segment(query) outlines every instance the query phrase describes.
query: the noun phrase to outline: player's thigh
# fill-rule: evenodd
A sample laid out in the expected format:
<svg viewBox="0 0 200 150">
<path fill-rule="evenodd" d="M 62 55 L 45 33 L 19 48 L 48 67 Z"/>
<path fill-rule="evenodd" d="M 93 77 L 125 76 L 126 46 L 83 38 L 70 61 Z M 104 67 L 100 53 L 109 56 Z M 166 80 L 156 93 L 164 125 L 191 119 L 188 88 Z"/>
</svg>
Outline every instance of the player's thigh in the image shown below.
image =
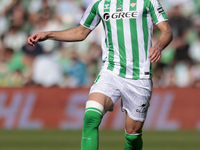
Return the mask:
<svg viewBox="0 0 200 150">
<path fill-rule="evenodd" d="M 142 132 L 142 130 L 144 122 L 136 121 L 130 118 L 126 112 L 126 118 L 125 125 L 126 133 L 131 134 L 137 134 Z"/>
<path fill-rule="evenodd" d="M 91 93 L 88 98 L 88 101 L 95 101 L 102 105 L 104 108 L 105 112 L 106 112 L 112 108 L 113 106 L 113 102 L 110 97 L 107 96 L 103 94 L 98 92 L 93 92 L 95 93 Z"/>
<path fill-rule="evenodd" d="M 128 82 L 126 82 L 126 86 L 123 88 L 122 95 L 122 110 L 126 111 L 128 115 L 131 119 L 135 121 L 143 122 L 145 121 L 149 106 L 150 106 L 150 102 L 152 90 L 152 84 L 151 80 L 131 80 Z"/>
<path fill-rule="evenodd" d="M 131 80 L 128 82 L 126 82 L 126 87 L 124 87 L 122 97 L 122 109 L 125 110 L 126 114 L 126 122 L 125 124 L 126 132 L 130 134 L 134 134 L 141 133 L 144 122 L 146 118 L 147 113 L 152 92 L 152 81 L 150 80 Z"/>
<path fill-rule="evenodd" d="M 119 99 L 121 95 L 121 93 L 118 87 L 117 88 L 118 84 L 117 82 L 118 80 L 118 76 L 113 74 L 111 71 L 105 70 L 101 70 L 101 71 L 98 76 L 95 82 L 90 89 L 88 101 L 90 100 L 95 101 L 101 104 L 104 108 L 105 112 L 108 111 L 112 111 L 114 107 L 114 106 Z"/>
</svg>

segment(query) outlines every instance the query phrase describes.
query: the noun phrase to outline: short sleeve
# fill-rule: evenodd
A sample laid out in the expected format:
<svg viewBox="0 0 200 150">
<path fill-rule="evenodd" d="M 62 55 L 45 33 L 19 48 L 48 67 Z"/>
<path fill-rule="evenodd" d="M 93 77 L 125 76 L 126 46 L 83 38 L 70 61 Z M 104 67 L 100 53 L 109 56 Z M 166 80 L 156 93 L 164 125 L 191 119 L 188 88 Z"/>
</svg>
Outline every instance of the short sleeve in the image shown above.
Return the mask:
<svg viewBox="0 0 200 150">
<path fill-rule="evenodd" d="M 149 10 L 152 18 L 155 24 L 157 24 L 161 22 L 166 21 L 168 20 L 167 16 L 160 2 L 158 1 L 160 0 L 148 0 L 150 1 L 149 6 Z"/>
<path fill-rule="evenodd" d="M 98 7 L 99 1 L 95 0 L 88 6 L 88 7 L 83 16 L 80 22 L 81 25 L 91 30 L 94 30 L 97 25 L 98 25 L 101 20 L 101 18 L 98 13 Z"/>
</svg>

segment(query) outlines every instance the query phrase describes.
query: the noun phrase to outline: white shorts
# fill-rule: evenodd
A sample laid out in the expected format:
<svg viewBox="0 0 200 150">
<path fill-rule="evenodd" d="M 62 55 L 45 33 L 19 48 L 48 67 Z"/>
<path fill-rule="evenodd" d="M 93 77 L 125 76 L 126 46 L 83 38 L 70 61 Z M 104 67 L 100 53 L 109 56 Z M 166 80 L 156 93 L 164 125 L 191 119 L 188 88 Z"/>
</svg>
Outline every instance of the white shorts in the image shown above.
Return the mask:
<svg viewBox="0 0 200 150">
<path fill-rule="evenodd" d="M 113 73 L 112 71 L 108 70 L 101 70 L 101 71 L 95 82 L 91 88 L 90 90 L 90 94 L 96 92 L 101 93 L 111 98 L 113 102 L 114 106 L 121 96 L 122 100 L 122 111 L 124 111 L 125 110 L 128 114 L 130 118 L 136 121 L 144 122 L 145 121 L 152 93 L 152 88 L 153 84 L 151 79 L 142 79 L 136 80 L 132 79 L 124 78 Z M 114 107 L 113 105 L 113 108 L 109 111 L 112 111 Z"/>
</svg>

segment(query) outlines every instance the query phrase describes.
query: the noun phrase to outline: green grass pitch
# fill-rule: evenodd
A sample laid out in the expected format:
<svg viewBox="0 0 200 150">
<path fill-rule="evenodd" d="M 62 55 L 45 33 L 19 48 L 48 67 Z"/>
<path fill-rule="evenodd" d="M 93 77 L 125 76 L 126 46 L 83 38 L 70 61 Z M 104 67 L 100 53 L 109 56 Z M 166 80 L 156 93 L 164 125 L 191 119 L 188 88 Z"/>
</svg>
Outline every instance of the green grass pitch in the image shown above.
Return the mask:
<svg viewBox="0 0 200 150">
<path fill-rule="evenodd" d="M 57 130 L 0 130 L 0 149 L 3 150 L 80 150 L 81 131 Z M 143 139 L 144 143 L 143 150 L 200 150 L 200 131 L 143 131 Z M 124 131 L 120 130 L 121 131 L 105 130 L 100 130 L 100 143 L 99 150 L 123 150 L 125 142 Z"/>
</svg>

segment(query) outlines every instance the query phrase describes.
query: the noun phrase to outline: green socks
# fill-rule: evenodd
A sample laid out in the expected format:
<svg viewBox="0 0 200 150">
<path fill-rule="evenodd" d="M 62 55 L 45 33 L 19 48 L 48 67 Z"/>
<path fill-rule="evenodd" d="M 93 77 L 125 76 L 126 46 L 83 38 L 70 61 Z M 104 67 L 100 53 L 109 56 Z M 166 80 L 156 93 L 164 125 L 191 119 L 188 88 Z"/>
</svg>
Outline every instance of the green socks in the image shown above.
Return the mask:
<svg viewBox="0 0 200 150">
<path fill-rule="evenodd" d="M 99 109 L 95 108 L 87 108 L 85 112 L 84 121 L 84 123 L 82 132 L 81 149 L 82 150 L 98 150 L 99 140 L 99 133 L 98 128 L 101 122 L 103 115 L 103 114 Z"/>
<path fill-rule="evenodd" d="M 86 108 L 85 112 L 83 128 L 82 132 L 81 149 L 82 150 L 98 150 L 99 142 L 99 131 L 98 129 L 102 119 L 104 110 L 103 106 L 94 101 L 88 101 L 86 104 Z M 127 141 L 125 146 L 124 150 L 142 150 L 143 143 L 142 138 L 142 134 L 127 134 L 125 131 L 125 136 Z"/>
<path fill-rule="evenodd" d="M 124 150 L 142 150 L 143 144 L 142 138 L 142 134 L 135 135 L 133 134 L 127 134 L 125 131 L 125 136 L 127 141 L 125 146 Z"/>
</svg>

